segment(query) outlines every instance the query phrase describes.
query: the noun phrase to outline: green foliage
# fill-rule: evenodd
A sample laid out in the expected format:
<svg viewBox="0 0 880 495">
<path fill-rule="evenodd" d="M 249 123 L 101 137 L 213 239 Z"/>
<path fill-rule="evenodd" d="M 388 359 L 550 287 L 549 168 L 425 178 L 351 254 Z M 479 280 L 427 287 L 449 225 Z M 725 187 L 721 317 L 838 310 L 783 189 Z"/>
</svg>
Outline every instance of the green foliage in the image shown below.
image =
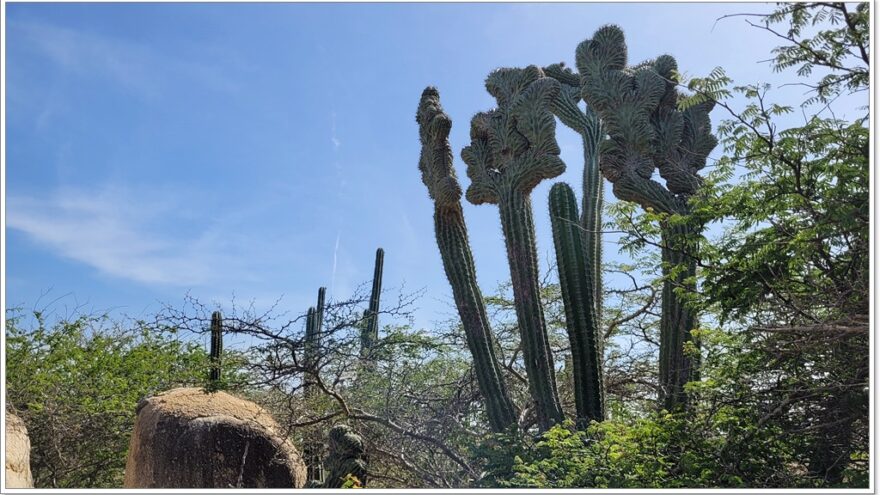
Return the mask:
<svg viewBox="0 0 880 495">
<path fill-rule="evenodd" d="M 127 450 L 137 402 L 146 396 L 181 385 L 205 384 L 209 367 L 208 355 L 199 343 L 179 340 L 173 328 L 153 328 L 140 321 L 127 328 L 104 317 L 84 316 L 49 324 L 37 313 L 33 327 L 23 328 L 23 314 L 13 311 L 6 314 L 6 404 L 25 421 L 32 442 L 31 461 L 35 487 L 69 488 L 121 486 Z M 227 372 L 227 380 L 234 381 L 237 375 Z M 225 360 L 227 370 L 235 360 Z"/>
<path fill-rule="evenodd" d="M 734 218 L 722 239 L 707 253 L 712 261 L 705 285 L 708 297 L 719 305 L 724 315 L 738 316 L 762 307 L 783 308 L 792 317 L 802 320 L 842 318 L 867 311 L 869 195 L 869 129 L 860 124 L 813 117 L 804 126 L 773 132 L 767 126 L 773 115 L 766 111 L 755 110 L 758 114 L 743 113 L 740 119 L 724 122 L 720 127 L 728 155 L 718 162 L 719 174 L 729 173 L 736 166 L 744 167 L 746 172 L 737 183 L 718 187 L 716 193 L 697 204 L 700 212 L 715 219 Z M 762 95 L 746 95 L 752 99 L 746 111 L 760 107 Z M 754 132 L 761 124 L 768 131 Z"/>
<path fill-rule="evenodd" d="M 764 18 L 761 27 L 790 42 L 774 49 L 772 62 L 775 71 L 782 71 L 789 68 L 796 68 L 797 75 L 804 79 L 817 69 L 823 69 L 827 72 L 817 83 L 809 85 L 816 94 L 803 103 L 827 102 L 844 91 L 855 92 L 867 90 L 869 83 L 869 42 L 870 6 L 867 1 L 855 4 L 839 3 L 811 4 L 783 4 L 770 15 Z M 786 23 L 785 29 L 780 30 L 775 27 L 780 23 Z"/>
<path fill-rule="evenodd" d="M 824 480 L 806 476 L 805 440 L 797 435 L 785 435 L 779 423 L 767 421 L 769 404 L 753 393 L 753 387 L 766 376 L 766 355 L 758 351 L 747 338 L 713 330 L 704 332 L 703 339 L 707 353 L 703 381 L 689 384 L 690 391 L 697 399 L 688 413 L 655 412 L 641 418 L 625 414 L 601 423 L 593 423 L 586 431 L 575 431 L 571 422 L 555 426 L 536 439 L 511 435 L 495 435 L 475 449 L 474 455 L 485 463 L 486 474 L 480 481 L 480 486 L 544 488 L 588 487 L 593 488 L 753 488 L 839 486 L 864 487 L 866 468 L 849 470 L 839 485 L 829 485 Z"/>
</svg>

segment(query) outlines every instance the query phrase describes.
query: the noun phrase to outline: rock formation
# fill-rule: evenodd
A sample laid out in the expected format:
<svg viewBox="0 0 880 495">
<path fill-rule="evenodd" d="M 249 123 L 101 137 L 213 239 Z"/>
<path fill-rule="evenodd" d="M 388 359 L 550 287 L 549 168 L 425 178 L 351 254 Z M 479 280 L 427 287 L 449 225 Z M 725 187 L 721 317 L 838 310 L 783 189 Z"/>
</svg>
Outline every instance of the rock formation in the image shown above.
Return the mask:
<svg viewBox="0 0 880 495">
<path fill-rule="evenodd" d="M 7 412 L 6 416 L 5 433 L 5 473 L 6 483 L 5 488 L 33 488 L 33 483 L 30 466 L 30 442 L 25 424 L 19 417 Z"/>
<path fill-rule="evenodd" d="M 142 400 L 137 407 L 137 418 L 131 440 L 126 466 L 124 486 L 128 488 L 302 488 L 306 480 L 306 469 L 300 454 L 284 436 L 269 413 L 254 403 L 220 392 L 208 393 L 196 388 L 178 388 Z"/>
</svg>

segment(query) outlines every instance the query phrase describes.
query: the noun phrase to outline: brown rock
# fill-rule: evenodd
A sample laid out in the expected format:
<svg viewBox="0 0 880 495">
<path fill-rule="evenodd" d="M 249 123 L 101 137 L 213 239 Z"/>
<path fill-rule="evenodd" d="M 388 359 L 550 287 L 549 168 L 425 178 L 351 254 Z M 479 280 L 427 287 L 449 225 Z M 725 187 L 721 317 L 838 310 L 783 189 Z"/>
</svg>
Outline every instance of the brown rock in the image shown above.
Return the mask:
<svg viewBox="0 0 880 495">
<path fill-rule="evenodd" d="M 33 483 L 30 465 L 30 442 L 25 424 L 20 418 L 11 413 L 6 412 L 5 437 L 5 470 L 6 488 L 33 488 Z"/>
<path fill-rule="evenodd" d="M 137 407 L 137 418 L 132 436 L 126 465 L 124 487 L 132 488 L 301 488 L 306 482 L 306 468 L 298 451 L 280 432 L 280 428 L 267 411 L 253 403 L 222 392 L 208 393 L 196 388 L 178 388 L 142 400 Z"/>
</svg>

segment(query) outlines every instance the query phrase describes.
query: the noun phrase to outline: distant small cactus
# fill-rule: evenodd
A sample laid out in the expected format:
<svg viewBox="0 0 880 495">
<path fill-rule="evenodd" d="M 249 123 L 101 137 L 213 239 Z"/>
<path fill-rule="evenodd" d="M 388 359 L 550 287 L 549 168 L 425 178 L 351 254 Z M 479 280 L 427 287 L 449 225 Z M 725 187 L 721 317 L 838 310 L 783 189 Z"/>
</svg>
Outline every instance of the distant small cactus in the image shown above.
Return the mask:
<svg viewBox="0 0 880 495">
<path fill-rule="evenodd" d="M 222 315 L 220 311 L 215 311 L 212 315 L 210 330 L 211 330 L 210 363 L 209 383 L 213 387 L 217 387 L 221 379 L 221 359 L 223 347 L 223 330 Z"/>
<path fill-rule="evenodd" d="M 361 330 L 361 355 L 368 358 L 374 345 L 378 342 L 378 338 L 380 302 L 384 262 L 384 249 L 378 248 L 376 252 L 371 292 L 369 302 L 369 308 L 364 312 Z"/>
</svg>

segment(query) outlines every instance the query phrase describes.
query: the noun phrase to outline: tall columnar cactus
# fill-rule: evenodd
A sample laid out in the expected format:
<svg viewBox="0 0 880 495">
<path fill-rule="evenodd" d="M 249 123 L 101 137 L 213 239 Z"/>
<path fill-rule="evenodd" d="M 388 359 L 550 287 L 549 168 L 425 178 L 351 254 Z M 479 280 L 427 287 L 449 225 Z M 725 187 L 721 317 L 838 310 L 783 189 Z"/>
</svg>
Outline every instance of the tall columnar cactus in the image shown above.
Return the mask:
<svg viewBox="0 0 880 495">
<path fill-rule="evenodd" d="M 316 311 L 315 307 L 310 307 L 307 312 L 306 320 L 306 324 L 303 368 L 306 370 L 304 374 L 304 393 L 307 397 L 312 395 L 314 384 L 314 373 L 316 372 L 318 343 L 318 334 L 316 322 Z"/>
<path fill-rule="evenodd" d="M 382 287 L 382 282 L 384 259 L 384 249 L 378 248 L 376 252 L 374 270 L 371 293 L 369 303 L 369 308 L 365 311 L 363 316 L 361 332 L 362 354 L 368 355 L 372 348 L 378 340 L 378 333 L 379 325 L 378 318 L 380 306 L 380 299 Z"/>
<path fill-rule="evenodd" d="M 566 183 L 557 183 L 551 188 L 549 206 L 561 289 L 565 311 L 567 331 L 569 336 L 574 374 L 574 390 L 578 425 L 582 427 L 593 421 L 602 421 L 604 417 L 604 400 L 601 365 L 602 359 L 599 342 L 600 338 L 594 304 L 593 270 L 587 265 L 584 255 L 584 232 L 579 224 L 577 204 L 573 190 Z"/>
<path fill-rule="evenodd" d="M 472 182 L 466 193 L 467 200 L 476 205 L 487 203 L 498 204 L 510 268 L 515 304 L 530 392 L 535 402 L 539 426 L 542 430 L 562 421 L 563 415 L 556 388 L 554 362 L 549 343 L 541 300 L 534 228 L 530 193 L 542 180 L 556 177 L 565 171 L 565 165 L 559 157 L 560 151 L 555 138 L 555 120 L 549 107 L 560 91 L 560 82 L 548 77 L 536 65 L 522 69 L 499 69 L 490 74 L 486 82 L 487 91 L 497 100 L 498 108 L 475 115 L 471 123 L 471 144 L 463 149 L 462 157 L 468 166 L 467 173 Z"/>
<path fill-rule="evenodd" d="M 209 381 L 214 387 L 218 384 L 221 378 L 221 359 L 223 343 L 222 329 L 222 314 L 218 311 L 212 312 L 211 327 L 210 366 Z"/>
<path fill-rule="evenodd" d="M 581 96 L 600 117 L 609 137 L 600 144 L 600 164 L 602 173 L 613 185 L 614 194 L 620 199 L 635 202 L 647 209 L 670 215 L 685 215 L 689 213 L 688 198 L 695 194 L 701 183 L 698 173 L 717 141 L 711 133 L 709 113 L 714 105 L 711 101 L 688 107 L 685 111 L 677 108 L 679 97 L 675 80 L 678 65 L 673 57 L 665 55 L 632 67 L 627 67 L 627 49 L 622 31 L 617 26 L 605 26 L 597 31 L 592 39 L 579 44 L 576 52 L 578 69 L 581 75 Z M 685 252 L 690 239 L 701 230 L 701 226 L 668 218 L 661 225 L 663 241 L 664 281 L 661 318 L 660 397 L 665 408 L 674 409 L 685 404 L 684 384 L 697 376 L 697 363 L 686 351 L 697 319 L 675 288 L 692 289 L 695 264 L 692 252 Z M 665 187 L 651 179 L 656 168 L 665 182 Z"/>
<path fill-rule="evenodd" d="M 310 307 L 307 313 L 306 326 L 305 353 L 304 396 L 308 399 L 314 397 L 316 392 L 316 377 L 319 370 L 319 365 L 318 361 L 321 343 L 321 334 L 326 291 L 326 287 L 320 287 L 318 293 L 316 307 Z M 321 459 L 321 450 L 320 439 L 310 438 L 305 441 L 303 452 L 307 468 L 307 479 L 323 482 L 324 471 Z"/>
<path fill-rule="evenodd" d="M 584 234 L 584 251 L 587 267 L 592 273 L 593 287 L 594 315 L 601 329 L 603 303 L 602 242 L 602 215 L 604 200 L 603 180 L 599 167 L 599 146 L 604 137 L 604 129 L 598 116 L 588 105 L 583 111 L 578 105 L 581 100 L 580 90 L 581 76 L 560 63 L 548 66 L 544 69 L 547 76 L 552 77 L 560 82 L 561 90 L 550 108 L 562 123 L 579 134 L 582 138 L 584 157 L 584 166 L 582 182 L 583 190 L 582 209 L 580 221 Z M 599 347 L 601 351 L 603 341 L 599 340 Z"/>
<path fill-rule="evenodd" d="M 320 341 L 323 324 L 323 321 L 325 305 L 326 287 L 320 287 L 318 291 L 315 318 L 315 330 L 318 341 Z"/>
<path fill-rule="evenodd" d="M 495 353 L 495 344 L 480 288 L 477 282 L 475 267 L 460 199 L 462 192 L 452 164 L 452 153 L 448 140 L 452 122 L 441 106 L 438 91 L 432 87 L 427 87 L 422 94 L 416 117 L 419 126 L 422 148 L 419 165 L 423 181 L 434 204 L 434 219 L 435 235 L 447 278 L 452 288 L 454 300 L 462 322 L 468 346 L 473 357 L 475 371 L 479 387 L 484 399 L 491 427 L 496 432 L 504 431 L 517 422 L 517 413 L 504 381 L 502 370 Z"/>
<path fill-rule="evenodd" d="M 316 306 L 308 309 L 306 321 L 305 350 L 305 368 L 308 370 L 306 374 L 306 392 L 308 392 L 310 382 L 317 372 L 318 364 L 318 356 L 321 345 L 321 337 L 324 310 L 326 289 L 325 287 L 319 287 Z"/>
</svg>

